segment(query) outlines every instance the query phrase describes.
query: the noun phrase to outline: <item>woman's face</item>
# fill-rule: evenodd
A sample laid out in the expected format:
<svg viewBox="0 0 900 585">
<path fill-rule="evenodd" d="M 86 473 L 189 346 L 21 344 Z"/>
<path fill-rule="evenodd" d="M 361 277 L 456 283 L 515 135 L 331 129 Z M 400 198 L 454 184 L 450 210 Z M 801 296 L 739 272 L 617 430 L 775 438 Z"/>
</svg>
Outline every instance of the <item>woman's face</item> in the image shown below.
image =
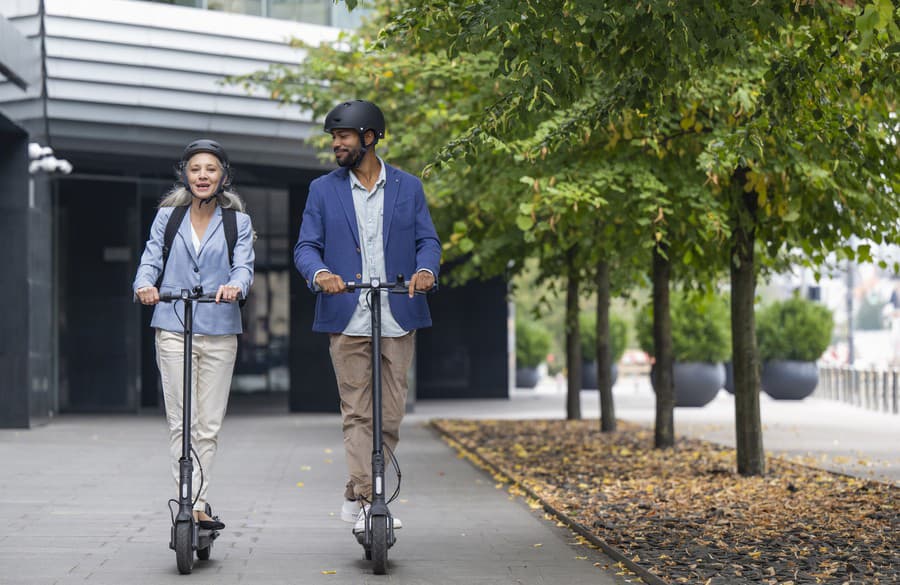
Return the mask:
<svg viewBox="0 0 900 585">
<path fill-rule="evenodd" d="M 209 153 L 198 153 L 191 157 L 188 162 L 185 170 L 188 182 L 194 195 L 204 199 L 211 197 L 216 191 L 222 176 L 222 168 L 220 162 L 217 157 Z"/>
</svg>

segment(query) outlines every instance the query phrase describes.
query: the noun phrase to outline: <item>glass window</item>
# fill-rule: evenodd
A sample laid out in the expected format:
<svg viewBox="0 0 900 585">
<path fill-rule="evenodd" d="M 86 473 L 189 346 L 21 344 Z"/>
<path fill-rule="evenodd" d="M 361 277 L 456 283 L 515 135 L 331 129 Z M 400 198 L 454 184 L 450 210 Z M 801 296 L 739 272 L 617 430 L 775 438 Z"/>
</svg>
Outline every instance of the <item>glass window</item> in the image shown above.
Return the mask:
<svg viewBox="0 0 900 585">
<path fill-rule="evenodd" d="M 329 16 L 331 4 L 331 0 L 268 0 L 269 4 L 268 16 L 272 18 L 282 19 L 308 23 L 325 25 L 329 24 Z"/>
<path fill-rule="evenodd" d="M 246 14 L 259 16 L 263 16 L 263 0 L 208 0 L 208 9 L 212 10 Z"/>
<path fill-rule="evenodd" d="M 329 25 L 340 28 L 353 29 L 359 28 L 363 19 L 372 11 L 372 6 L 373 2 L 365 0 L 360 0 L 356 8 L 351 11 L 348 9 L 345 3 L 330 4 L 331 17 Z"/>
</svg>

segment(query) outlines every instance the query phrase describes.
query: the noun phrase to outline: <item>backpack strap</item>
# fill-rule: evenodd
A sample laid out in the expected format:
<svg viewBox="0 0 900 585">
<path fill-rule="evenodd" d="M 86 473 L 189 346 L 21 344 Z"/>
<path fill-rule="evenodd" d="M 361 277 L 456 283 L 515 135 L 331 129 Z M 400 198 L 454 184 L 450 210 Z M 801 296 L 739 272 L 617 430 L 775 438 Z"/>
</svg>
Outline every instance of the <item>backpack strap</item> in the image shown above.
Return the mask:
<svg viewBox="0 0 900 585">
<path fill-rule="evenodd" d="M 186 205 L 182 206 L 174 207 L 165 227 L 162 255 L 163 268 L 157 280 L 156 287 L 158 289 L 162 282 L 165 272 L 167 262 L 174 239 L 188 210 L 189 206 Z"/>
<path fill-rule="evenodd" d="M 233 265 L 234 250 L 237 239 L 237 226 L 236 213 L 233 208 L 222 208 L 222 218 L 224 233 L 226 240 L 230 265 Z"/>
<path fill-rule="evenodd" d="M 233 259 L 235 246 L 238 238 L 236 211 L 232 208 L 222 208 L 222 218 L 224 234 L 226 239 L 229 261 L 229 265 L 233 267 Z M 242 298 L 238 303 L 242 308 L 246 302 L 246 298 Z"/>
</svg>

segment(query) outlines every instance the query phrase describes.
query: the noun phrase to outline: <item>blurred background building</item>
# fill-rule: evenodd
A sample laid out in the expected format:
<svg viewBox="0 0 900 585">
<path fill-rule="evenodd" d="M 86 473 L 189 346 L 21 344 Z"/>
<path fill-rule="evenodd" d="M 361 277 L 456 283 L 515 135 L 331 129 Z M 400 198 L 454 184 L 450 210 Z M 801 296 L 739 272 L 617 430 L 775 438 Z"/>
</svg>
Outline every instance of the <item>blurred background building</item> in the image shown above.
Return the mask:
<svg viewBox="0 0 900 585">
<path fill-rule="evenodd" d="M 246 201 L 257 232 L 255 285 L 244 309 L 245 332 L 241 340 L 233 391 L 268 396 L 294 411 L 335 411 L 338 405 L 325 337 L 310 333 L 314 300 L 293 269 L 292 252 L 310 181 L 330 169 L 303 140 L 322 127 L 305 112 L 280 106 L 265 94 L 222 83 L 225 76 L 265 69 L 271 63 L 295 64 L 304 55 L 286 44 L 292 36 L 313 44 L 335 39 L 342 28 L 357 26 L 365 11 L 351 12 L 329 0 L 0 0 L 0 204 L 3 208 L 5 307 L 0 318 L 0 398 L 4 405 L 0 426 L 28 427 L 61 412 L 136 412 L 160 407 L 160 399 L 149 310 L 133 303 L 130 285 L 160 197 L 173 183 L 173 169 L 185 144 L 198 137 L 213 137 L 225 146 L 236 169 L 236 186 Z M 418 335 L 415 391 L 418 397 L 507 397 L 508 382 L 505 283 L 495 282 L 447 290 L 432 298 L 435 327 Z M 38 163 L 28 174 L 28 143 L 40 159 L 67 161 L 71 166 Z"/>
</svg>

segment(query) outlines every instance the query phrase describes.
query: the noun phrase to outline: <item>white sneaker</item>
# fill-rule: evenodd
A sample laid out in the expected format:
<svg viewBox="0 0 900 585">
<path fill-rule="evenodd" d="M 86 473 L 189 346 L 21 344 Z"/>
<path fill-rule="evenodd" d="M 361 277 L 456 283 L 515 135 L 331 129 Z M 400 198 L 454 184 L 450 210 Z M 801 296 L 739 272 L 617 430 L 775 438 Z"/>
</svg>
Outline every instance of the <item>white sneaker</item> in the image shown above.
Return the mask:
<svg viewBox="0 0 900 585">
<path fill-rule="evenodd" d="M 364 505 L 359 511 L 353 530 L 353 534 L 361 533 L 365 531 L 366 516 L 369 509 L 369 505 Z M 396 516 L 392 516 L 393 526 L 394 530 L 402 529 L 402 522 Z"/>
<path fill-rule="evenodd" d="M 355 500 L 349 500 L 345 499 L 342 506 L 340 516 L 342 521 L 350 523 L 355 523 L 360 509 L 359 501 Z"/>
</svg>

